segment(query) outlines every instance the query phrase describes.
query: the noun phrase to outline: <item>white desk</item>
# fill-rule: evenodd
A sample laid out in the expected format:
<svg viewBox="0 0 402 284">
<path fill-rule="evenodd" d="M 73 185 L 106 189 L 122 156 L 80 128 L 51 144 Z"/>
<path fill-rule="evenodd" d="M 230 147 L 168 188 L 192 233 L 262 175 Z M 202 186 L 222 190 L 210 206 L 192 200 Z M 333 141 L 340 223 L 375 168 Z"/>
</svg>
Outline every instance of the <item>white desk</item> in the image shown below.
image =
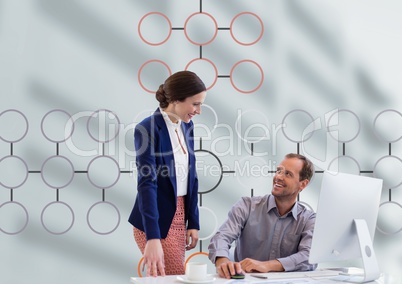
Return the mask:
<svg viewBox="0 0 402 284">
<path fill-rule="evenodd" d="M 212 276 L 216 279 L 208 283 L 216 284 L 227 283 L 225 284 L 248 283 L 260 283 L 283 284 L 297 284 L 301 283 L 305 284 L 312 283 L 331 283 L 329 284 L 340 283 L 329 279 L 331 277 L 337 276 L 339 272 L 331 270 L 315 270 L 317 271 L 301 272 L 292 272 L 270 273 L 263 273 L 255 274 L 257 273 L 246 274 L 245 279 L 241 280 L 230 280 L 218 277 L 216 274 Z M 131 283 L 140 284 L 159 284 L 184 283 L 175 276 L 171 275 L 172 276 L 158 277 L 131 277 L 130 279 Z M 267 279 L 261 279 L 253 277 L 252 275 L 258 275 L 267 277 Z"/>
</svg>

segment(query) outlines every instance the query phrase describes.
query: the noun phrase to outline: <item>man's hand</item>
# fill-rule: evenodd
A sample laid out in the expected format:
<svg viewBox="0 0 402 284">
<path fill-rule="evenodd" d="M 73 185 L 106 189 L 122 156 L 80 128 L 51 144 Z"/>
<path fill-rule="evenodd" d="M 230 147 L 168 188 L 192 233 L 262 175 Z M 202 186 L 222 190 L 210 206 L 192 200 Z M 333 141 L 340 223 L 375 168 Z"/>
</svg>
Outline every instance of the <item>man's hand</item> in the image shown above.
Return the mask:
<svg viewBox="0 0 402 284">
<path fill-rule="evenodd" d="M 223 278 L 230 279 L 231 276 L 236 274 L 236 273 L 240 274 L 243 273 L 244 275 L 244 272 L 241 267 L 240 263 L 230 261 L 228 258 L 224 257 L 217 257 L 215 263 L 216 269 L 219 276 Z"/>
<path fill-rule="evenodd" d="M 284 271 L 284 269 L 282 265 L 278 260 L 262 261 L 254 260 L 255 259 L 246 258 L 240 262 L 242 268 L 245 272 L 249 273 L 254 272 L 258 272 L 263 273 L 273 271 L 278 271 L 276 272 Z"/>
</svg>

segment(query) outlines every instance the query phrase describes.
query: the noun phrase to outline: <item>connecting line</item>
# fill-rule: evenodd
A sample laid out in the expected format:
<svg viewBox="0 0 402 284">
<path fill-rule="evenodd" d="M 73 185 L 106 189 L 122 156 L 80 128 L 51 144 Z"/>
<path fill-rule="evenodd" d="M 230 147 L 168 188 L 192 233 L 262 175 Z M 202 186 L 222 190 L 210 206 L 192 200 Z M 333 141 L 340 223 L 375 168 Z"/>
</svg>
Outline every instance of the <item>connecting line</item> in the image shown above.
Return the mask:
<svg viewBox="0 0 402 284">
<path fill-rule="evenodd" d="M 105 199 L 105 190 L 103 187 L 102 192 L 102 200 L 104 203 Z"/>
</svg>

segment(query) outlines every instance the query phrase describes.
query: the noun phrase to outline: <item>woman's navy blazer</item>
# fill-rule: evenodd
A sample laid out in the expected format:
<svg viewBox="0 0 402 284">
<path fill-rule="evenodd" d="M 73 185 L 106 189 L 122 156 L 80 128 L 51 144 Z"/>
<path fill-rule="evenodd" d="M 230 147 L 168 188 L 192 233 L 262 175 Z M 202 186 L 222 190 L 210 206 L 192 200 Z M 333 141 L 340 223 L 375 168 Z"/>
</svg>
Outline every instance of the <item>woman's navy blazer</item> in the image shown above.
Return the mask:
<svg viewBox="0 0 402 284">
<path fill-rule="evenodd" d="M 159 108 L 153 114 L 142 121 L 135 127 L 134 136 L 134 142 L 136 151 L 137 181 L 137 194 L 133 209 L 129 217 L 129 222 L 135 227 L 145 232 L 147 239 L 160 239 L 166 238 L 176 210 L 177 202 L 177 193 L 174 157 L 167 127 Z M 198 192 L 198 181 L 196 170 L 194 148 L 194 144 L 193 121 L 187 123 L 181 123 L 189 156 L 189 168 L 187 194 L 185 197 L 185 218 L 187 225 L 187 229 L 199 229 Z"/>
</svg>

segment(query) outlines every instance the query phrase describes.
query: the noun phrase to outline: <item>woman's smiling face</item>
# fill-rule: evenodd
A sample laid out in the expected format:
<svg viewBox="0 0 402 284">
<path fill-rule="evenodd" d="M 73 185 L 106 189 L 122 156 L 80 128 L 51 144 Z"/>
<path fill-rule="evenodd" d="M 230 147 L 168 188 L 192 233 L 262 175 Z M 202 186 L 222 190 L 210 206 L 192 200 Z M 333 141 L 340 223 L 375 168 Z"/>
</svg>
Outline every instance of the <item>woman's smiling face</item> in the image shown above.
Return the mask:
<svg viewBox="0 0 402 284">
<path fill-rule="evenodd" d="M 183 101 L 176 101 L 170 104 L 165 111 L 169 114 L 173 122 L 176 122 L 178 118 L 187 123 L 196 115 L 201 113 L 201 107 L 205 99 L 206 95 L 206 90 L 193 96 L 187 98 Z"/>
</svg>

